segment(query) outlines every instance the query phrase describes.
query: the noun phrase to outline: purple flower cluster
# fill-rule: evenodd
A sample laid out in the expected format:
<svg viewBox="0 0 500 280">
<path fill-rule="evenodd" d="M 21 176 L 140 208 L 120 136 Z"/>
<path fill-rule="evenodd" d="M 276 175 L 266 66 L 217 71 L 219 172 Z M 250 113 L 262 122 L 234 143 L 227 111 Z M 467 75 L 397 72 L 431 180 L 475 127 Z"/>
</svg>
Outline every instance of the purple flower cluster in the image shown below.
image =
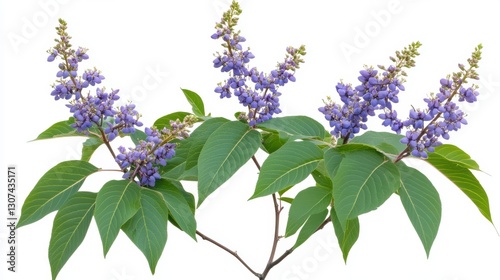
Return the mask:
<svg viewBox="0 0 500 280">
<path fill-rule="evenodd" d="M 75 50 L 71 48 L 69 40 L 71 38 L 66 32 L 66 26 L 65 22 L 61 22 L 61 25 L 57 28 L 60 38 L 56 40 L 58 42 L 56 46 L 48 51 L 49 55 L 47 59 L 48 62 L 52 62 L 56 60 L 57 57 L 61 58 L 62 62 L 58 64 L 59 71 L 55 74 L 58 79 L 54 85 L 51 94 L 55 100 L 61 99 L 66 100 L 71 99 L 74 95 L 75 99 L 80 99 L 82 89 L 89 87 L 89 82 L 84 78 L 78 76 L 78 72 L 79 62 L 81 62 L 88 59 L 87 49 L 81 48 L 81 47 Z M 98 84 L 104 78 L 101 74 Z M 86 70 L 84 75 L 91 70 Z M 94 81 L 91 85 L 95 85 Z"/>
<path fill-rule="evenodd" d="M 325 118 L 333 129 L 330 133 L 338 138 L 343 138 L 345 143 L 362 129 L 367 129 L 366 122 L 369 116 L 374 116 L 376 110 L 383 110 L 387 108 L 392 111 L 392 103 L 398 103 L 398 92 L 404 91 L 403 80 L 398 77 L 397 73 L 401 70 L 395 66 L 390 66 L 381 74 L 376 70 L 372 68 L 367 68 L 358 72 L 361 74 L 357 79 L 362 83 L 353 88 L 351 84 L 337 83 L 336 90 L 343 104 L 337 104 L 329 97 L 325 103 L 325 106 L 319 108 L 319 111 L 325 115 Z"/>
<path fill-rule="evenodd" d="M 403 121 L 398 118 L 396 111 L 389 108 L 384 109 L 384 113 L 378 115 L 383 121 L 383 126 L 390 126 L 392 130 L 399 134 L 402 128 L 406 128 L 405 136 L 400 141 L 408 146 L 398 157 L 396 161 L 410 154 L 416 157 L 427 158 L 429 152 L 433 152 L 435 147 L 441 145 L 440 139 L 449 140 L 449 132 L 458 130 L 467 123 L 464 112 L 460 110 L 454 100 L 458 98 L 458 102 L 464 102 L 472 103 L 476 101 L 479 94 L 476 86 L 466 87 L 464 86 L 469 79 L 479 79 L 476 69 L 481 58 L 481 52 L 482 46 L 479 45 L 468 60 L 470 66 L 467 70 L 463 64 L 459 64 L 460 72 L 453 73 L 450 77 L 444 78 L 440 80 L 440 85 L 439 92 L 430 96 L 431 97 L 423 99 L 427 105 L 425 109 L 411 109 L 407 119 Z"/>
<path fill-rule="evenodd" d="M 135 126 L 139 127 L 143 125 L 139 120 L 140 115 L 135 109 L 135 104 L 128 104 L 124 106 L 120 106 L 120 109 L 116 111 L 113 121 L 108 122 L 108 127 L 104 131 L 108 136 L 109 141 L 113 140 L 118 135 L 120 131 L 123 133 L 129 133 L 131 134 L 135 132 Z"/>
<path fill-rule="evenodd" d="M 61 50 L 54 49 L 50 50 L 50 54 L 47 60 L 50 62 L 54 61 L 58 56 L 64 61 L 58 64 L 59 71 L 56 74 L 57 79 L 55 84 L 52 85 L 53 89 L 51 93 L 55 100 L 63 99 L 69 101 L 74 95 L 75 99 L 80 99 L 82 90 L 89 86 L 89 82 L 77 75 L 78 71 L 78 63 L 89 58 L 90 57 L 86 54 L 87 50 L 82 48 L 77 49 L 76 51 L 71 49 Z M 101 81 L 105 77 L 101 75 Z"/>
<path fill-rule="evenodd" d="M 83 89 L 89 87 L 89 85 L 94 86 L 106 78 L 96 69 L 90 70 L 92 69 L 85 70 L 81 76 L 78 75 L 79 63 L 88 59 L 87 49 L 79 47 L 76 50 L 71 47 L 70 40 L 71 38 L 66 31 L 67 27 L 66 22 L 59 20 L 60 24 L 56 29 L 59 36 L 56 40 L 57 44 L 48 51 L 49 55 L 47 59 L 48 62 L 53 62 L 59 57 L 61 61 L 58 65 L 58 72 L 56 73 L 57 81 L 52 85 L 53 89 L 51 93 L 55 100 L 63 99 L 64 100 L 68 100 L 74 97 L 75 100 L 79 100 Z"/>
<path fill-rule="evenodd" d="M 449 132 L 459 130 L 462 125 L 466 125 L 467 121 L 464 117 L 464 112 L 460 110 L 458 105 L 453 100 L 454 96 L 458 96 L 458 101 L 472 103 L 476 101 L 479 94 L 475 87 L 466 88 L 462 86 L 464 80 L 460 79 L 443 79 L 440 80 L 441 86 L 437 94 L 423 100 L 428 104 L 426 110 L 419 110 L 411 109 L 407 120 L 401 121 L 396 119 L 392 122 L 399 122 L 408 129 L 405 136 L 401 141 L 403 144 L 407 144 L 413 156 L 418 157 L 427 158 L 427 152 L 433 152 L 436 146 L 441 145 L 440 138 L 447 140 L 450 138 Z"/>
<path fill-rule="evenodd" d="M 164 166 L 167 164 L 166 160 L 171 159 L 175 154 L 175 149 L 176 145 L 173 143 L 164 143 L 161 138 L 161 133 L 155 128 L 146 128 L 145 132 L 147 136 L 146 141 L 141 141 L 135 148 L 131 148 L 127 151 L 123 146 L 118 147 L 120 154 L 117 155 L 116 160 L 122 169 L 127 170 L 122 177 L 128 179 L 132 179 L 138 176 L 140 185 L 155 186 L 155 181 L 161 178 L 161 177 L 158 171 L 158 165 Z"/>
<path fill-rule="evenodd" d="M 175 156 L 175 152 L 176 144 L 169 142 L 175 139 L 181 140 L 189 137 L 188 128 L 190 128 L 196 120 L 196 117 L 191 116 L 187 116 L 182 122 L 178 120 L 174 121 L 170 121 L 170 127 L 159 130 L 155 127 L 149 128 L 145 128 L 146 137 L 145 141 L 140 141 L 138 145 L 134 148 L 130 148 L 127 150 L 120 145 L 119 152 L 115 159 L 119 165 L 125 172 L 122 178 L 129 179 L 133 179 L 137 177 L 140 185 L 154 187 L 156 179 L 160 179 L 159 166 L 165 166 L 168 160 Z"/>
<path fill-rule="evenodd" d="M 241 12 L 237 3 L 233 2 L 229 11 L 224 14 L 220 22 L 216 24 L 216 32 L 210 37 L 213 39 L 222 39 L 224 49 L 223 53 L 217 53 L 213 62 L 215 68 L 220 68 L 221 72 L 225 72 L 229 73 L 229 78 L 225 81 L 217 86 L 214 91 L 220 94 L 220 98 L 229 98 L 233 95 L 237 96 L 240 104 L 248 108 L 248 114 L 243 118 L 247 119 L 250 126 L 254 126 L 258 123 L 271 119 L 273 115 L 281 112 L 280 107 L 279 98 L 281 94 L 278 90 L 279 87 L 296 80 L 294 74 L 295 70 L 299 68 L 299 64 L 303 62 L 301 56 L 305 55 L 305 47 L 296 48 L 288 47 L 286 50 L 287 54 L 285 58 L 284 62 L 278 63 L 276 68 L 268 73 L 258 71 L 256 67 L 251 68 L 247 65 L 255 56 L 248 50 L 243 50 L 241 43 L 247 40 L 237 32 L 234 31 L 234 27 L 237 23 L 237 17 Z"/>
<path fill-rule="evenodd" d="M 78 132 L 88 134 L 91 127 L 95 124 L 101 132 L 107 135 L 105 141 L 111 141 L 117 137 L 120 132 L 125 133 L 135 133 L 135 127 L 143 126 L 139 119 L 140 115 L 135 109 L 135 104 L 130 104 L 117 108 L 113 108 L 114 102 L 119 99 L 118 90 L 114 90 L 110 93 L 106 93 L 104 88 L 96 88 L 95 95 L 88 94 L 84 97 L 81 93 L 83 89 L 100 84 L 105 78 L 100 71 L 94 68 L 86 70 L 80 76 L 78 73 L 79 62 L 88 59 L 87 49 L 79 48 L 75 50 L 71 47 L 70 38 L 66 31 L 66 23 L 60 19 L 60 25 L 56 28 L 59 36 L 56 40 L 57 44 L 53 48 L 48 51 L 49 55 L 46 61 L 53 62 L 58 58 L 62 61 L 58 64 L 59 71 L 55 74 L 58 79 L 54 85 L 51 94 L 57 100 L 62 99 L 71 101 L 68 105 L 75 121 L 72 125 Z M 107 123 L 106 129 L 102 126 Z"/>
<path fill-rule="evenodd" d="M 76 100 L 67 105 L 74 117 L 75 121 L 72 125 L 72 127 L 77 129 L 78 132 L 86 132 L 94 123 L 100 126 L 105 118 L 114 116 L 116 112 L 113 108 L 114 101 L 119 99 L 118 90 L 113 91 L 110 93 L 106 93 L 99 88 L 96 88 L 96 96 L 87 95 L 87 97 Z"/>
<path fill-rule="evenodd" d="M 470 66 L 467 70 L 463 64 L 459 64 L 460 72 L 453 73 L 449 78 L 439 80 L 441 85 L 438 93 L 424 100 L 428 107 L 424 109 L 411 108 L 408 118 L 404 121 L 399 118 L 397 111 L 393 109 L 393 103 L 398 103 L 398 93 L 405 90 L 403 85 L 406 74 L 402 69 L 412 67 L 416 64 L 413 59 L 419 54 L 417 50 L 421 45 L 418 41 L 410 45 L 402 51 L 396 52 L 396 58 L 391 57 L 391 61 L 396 64 L 387 68 L 379 66 L 383 74 L 372 68 L 361 70 L 358 79 L 361 83 L 353 88 L 350 84 L 338 83 L 336 89 L 343 104 L 336 104 L 329 96 L 324 106 L 319 108 L 332 128 L 331 134 L 337 138 L 342 137 L 344 144 L 362 129 L 367 129 L 366 122 L 369 116 L 374 116 L 377 110 L 384 111 L 378 114 L 383 126 L 389 127 L 399 135 L 404 127 L 406 135 L 400 141 L 408 147 L 397 157 L 396 161 L 411 154 L 416 157 L 428 158 L 427 152 L 433 152 L 435 147 L 441 144 L 440 139 L 449 139 L 449 132 L 458 130 L 467 123 L 464 113 L 453 100 L 457 96 L 458 101 L 472 103 L 476 101 L 479 94 L 476 86 L 464 87 L 468 79 L 479 79 L 476 69 L 481 58 L 482 45 L 478 46 L 468 60 Z"/>
</svg>

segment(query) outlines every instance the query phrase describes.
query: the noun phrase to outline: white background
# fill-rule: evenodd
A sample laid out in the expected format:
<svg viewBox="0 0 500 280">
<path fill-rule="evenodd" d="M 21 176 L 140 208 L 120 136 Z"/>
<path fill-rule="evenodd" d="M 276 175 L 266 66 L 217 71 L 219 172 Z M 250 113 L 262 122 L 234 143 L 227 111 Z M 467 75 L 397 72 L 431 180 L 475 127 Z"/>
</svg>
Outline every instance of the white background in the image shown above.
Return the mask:
<svg viewBox="0 0 500 280">
<path fill-rule="evenodd" d="M 221 100 L 212 89 L 226 77 L 212 66 L 213 53 L 221 48 L 211 37 L 215 23 L 229 4 L 229 0 L 165 1 L 94 1 L 40 0 L 36 1 L 2 1 L 0 5 L 2 24 L 0 101 L 2 105 L 1 158 L 3 171 L 9 163 L 17 165 L 19 178 L 18 195 L 18 214 L 25 198 L 41 176 L 59 161 L 79 158 L 82 138 L 29 142 L 49 126 L 70 116 L 62 101 L 52 101 L 50 84 L 56 79 L 57 63 L 46 63 L 46 51 L 52 46 L 58 17 L 67 20 L 73 44 L 89 48 L 90 59 L 80 65 L 81 69 L 96 67 L 106 76 L 105 87 L 120 89 L 122 99 L 135 102 L 145 125 L 170 112 L 191 109 L 181 92 L 180 87 L 198 92 L 205 101 L 206 111 L 218 116 L 232 117 L 233 112 L 241 110 L 235 99 Z M 497 138 L 497 92 L 500 88 L 498 24 L 498 13 L 493 1 L 337 1 L 242 1 L 242 13 L 239 27 L 256 57 L 250 65 L 269 70 L 284 57 L 285 46 L 305 44 L 308 52 L 306 62 L 296 74 L 297 82 L 282 88 L 282 115 L 308 115 L 328 126 L 317 109 L 328 94 L 336 98 L 335 85 L 339 80 L 356 83 L 358 74 L 363 65 L 389 64 L 388 56 L 417 39 L 422 45 L 416 68 L 410 70 L 405 92 L 400 94 L 400 112 L 423 105 L 422 98 L 439 88 L 439 79 L 458 69 L 457 62 L 464 63 L 478 43 L 484 43 L 484 52 L 479 71 L 481 78 L 479 103 L 465 107 L 469 123 L 458 133 L 453 133 L 449 142 L 462 148 L 477 161 L 485 173 L 476 173 L 490 198 L 493 221 L 500 224 L 500 201 Z M 397 197 L 393 196 L 379 210 L 360 216 L 361 234 L 345 265 L 330 224 L 271 271 L 267 279 L 437 279 L 441 280 L 500 279 L 500 238 L 495 229 L 460 191 L 424 163 L 417 162 L 416 166 L 431 177 L 441 196 L 443 207 L 441 226 L 428 259 Z M 166 247 L 153 277 L 142 254 L 121 232 L 105 259 L 96 226 L 93 221 L 85 240 L 60 273 L 58 279 L 136 280 L 141 279 L 256 279 L 229 254 L 200 239 L 196 242 L 171 226 Z M 273 228 L 272 202 L 268 197 L 249 201 L 256 179 L 256 168 L 247 164 L 197 211 L 198 229 L 236 251 L 257 271 L 262 271 L 268 258 Z M 18 230 L 18 273 L 7 272 L 5 260 L 1 266 L 2 279 L 51 279 L 47 254 L 53 214 Z M 118 178 L 120 174 L 99 174 L 88 179 L 81 190 L 97 191 L 107 179 Z M 113 159 L 101 148 L 91 162 L 101 167 L 114 167 Z M 6 259 L 7 227 L 0 226 L 0 253 Z M 279 242 L 278 255 L 295 242 L 294 237 Z M 4 222 L 6 191 L 2 189 L 1 211 Z M 186 189 L 196 192 L 196 185 L 185 183 Z M 370 123 L 370 129 L 383 130 L 377 123 Z M 115 145 L 131 143 L 116 141 Z"/>
</svg>

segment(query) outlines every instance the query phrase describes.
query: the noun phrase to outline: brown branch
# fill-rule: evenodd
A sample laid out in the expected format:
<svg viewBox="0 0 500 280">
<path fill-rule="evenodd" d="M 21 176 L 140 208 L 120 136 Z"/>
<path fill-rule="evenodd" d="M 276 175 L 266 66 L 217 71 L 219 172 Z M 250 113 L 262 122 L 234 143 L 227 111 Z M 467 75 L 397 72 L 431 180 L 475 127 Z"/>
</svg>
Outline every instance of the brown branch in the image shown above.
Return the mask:
<svg viewBox="0 0 500 280">
<path fill-rule="evenodd" d="M 197 230 L 196 229 L 196 234 L 200 236 L 202 239 L 207 241 L 213 244 L 222 249 L 234 257 L 249 271 L 260 280 L 265 280 L 265 279 L 272 268 L 281 262 L 289 255 L 294 251 L 293 247 L 287 250 L 279 257 L 275 259 L 277 249 L 277 245 L 280 238 L 279 233 L 279 227 L 281 210 L 283 209 L 277 199 L 276 194 L 272 194 L 273 203 L 275 212 L 275 222 L 273 242 L 271 251 L 269 259 L 263 272 L 262 273 L 258 273 L 251 268 L 238 254 L 237 252 L 230 249 L 220 243 L 209 237 Z M 322 229 L 331 221 L 331 217 L 329 217 L 316 229 L 315 233 L 316 232 Z M 261 167 L 255 156 L 254 155 L 252 159 L 256 166 L 260 171 Z"/>
<path fill-rule="evenodd" d="M 272 267 L 277 247 L 277 244 L 279 240 L 279 234 L 280 214 L 282 209 L 283 208 L 278 205 L 277 199 L 275 194 L 272 194 L 273 204 L 274 204 L 275 216 L 275 226 L 273 242 L 271 251 L 269 259 L 265 269 L 264 270 L 260 278 L 258 279 L 264 280 L 267 275 Z"/>
<path fill-rule="evenodd" d="M 261 167 L 254 154 L 252 157 L 252 159 L 253 161 L 259 171 L 260 171 Z"/>
<path fill-rule="evenodd" d="M 294 249 L 293 247 L 284 252 L 281 256 L 271 263 L 266 267 L 266 271 L 262 274 L 265 276 L 268 272 L 271 269 L 282 261 L 295 250 Z M 323 223 L 317 228 L 315 232 L 319 232 L 318 231 L 323 229 L 331 220 L 331 217 L 327 217 Z M 265 278 L 260 278 L 263 279 Z"/>
<path fill-rule="evenodd" d="M 233 256 L 238 260 L 254 275 L 260 279 L 261 275 L 250 268 L 250 266 L 238 255 L 236 251 L 233 251 L 228 248 L 220 243 L 209 237 L 197 230 L 196 229 L 196 234 L 200 236 L 202 239 L 207 241 L 213 244 L 227 252 Z"/>
</svg>

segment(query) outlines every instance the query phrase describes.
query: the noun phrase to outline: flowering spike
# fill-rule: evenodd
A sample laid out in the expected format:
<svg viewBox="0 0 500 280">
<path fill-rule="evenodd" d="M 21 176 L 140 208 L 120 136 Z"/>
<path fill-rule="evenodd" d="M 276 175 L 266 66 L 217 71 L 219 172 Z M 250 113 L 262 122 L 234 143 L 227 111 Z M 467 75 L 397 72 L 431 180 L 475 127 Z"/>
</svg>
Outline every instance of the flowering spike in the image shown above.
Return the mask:
<svg viewBox="0 0 500 280">
<path fill-rule="evenodd" d="M 221 72 L 226 72 L 230 75 L 226 81 L 218 84 L 214 91 L 220 95 L 220 98 L 229 98 L 234 95 L 238 98 L 240 104 L 248 108 L 248 112 L 247 117 L 239 119 L 246 119 L 251 127 L 259 123 L 271 119 L 273 115 L 281 112 L 279 100 L 281 93 L 277 90 L 289 82 L 296 82 L 295 71 L 305 61 L 301 58 L 306 54 L 305 46 L 300 46 L 299 48 L 287 47 L 284 61 L 277 63 L 276 68 L 267 73 L 258 70 L 255 67 L 251 68 L 247 65 L 255 56 L 251 53 L 249 49 L 243 51 L 242 43 L 246 41 L 245 37 L 240 36 L 240 31 L 235 30 L 238 21 L 238 17 L 242 12 L 237 2 L 233 1 L 229 10 L 224 13 L 221 21 L 216 24 L 216 31 L 210 38 L 223 40 L 222 46 L 226 49 L 221 53 L 216 53 L 213 62 L 214 68 L 220 68 Z"/>
<path fill-rule="evenodd" d="M 397 117 L 397 113 L 393 110 L 393 103 L 399 103 L 398 93 L 405 90 L 403 77 L 407 74 L 402 69 L 413 67 L 415 63 L 414 59 L 418 54 L 417 49 L 422 45 L 418 42 L 411 44 L 402 50 L 396 52 L 396 57 L 390 57 L 390 60 L 395 63 L 394 65 L 377 67 L 383 72 L 378 71 L 372 67 L 366 67 L 358 73 L 361 73 L 357 80 L 361 83 L 354 87 L 349 84 L 339 83 L 336 88 L 343 105 L 336 104 L 332 102 L 327 103 L 324 107 L 320 107 L 319 111 L 323 113 L 333 129 L 331 132 L 332 136 L 343 138 L 345 143 L 363 129 L 367 129 L 366 122 L 369 116 L 374 116 L 376 110 L 383 110 L 385 113 L 377 115 L 383 120 L 382 124 L 385 126 L 390 126 L 393 131 L 400 133 L 401 129 L 403 125 Z"/>
<path fill-rule="evenodd" d="M 400 154 L 396 160 L 397 161 L 410 154 L 417 157 L 427 158 L 427 152 L 432 152 L 436 146 L 441 145 L 440 138 L 447 140 L 450 138 L 449 132 L 458 130 L 463 125 L 467 124 L 464 113 L 455 102 L 456 98 L 460 102 L 465 101 L 469 103 L 476 102 L 479 94 L 477 90 L 477 86 L 464 87 L 468 79 L 476 79 L 478 75 L 476 71 L 481 55 L 482 46 L 478 45 L 468 60 L 469 66 L 467 69 L 463 64 L 457 64 L 460 71 L 439 80 L 441 86 L 438 93 L 424 99 L 427 104 L 426 110 L 411 111 L 408 119 L 402 123 L 407 127 L 408 131 L 405 138 L 400 141 L 404 144 L 407 144 L 407 149 Z"/>
</svg>

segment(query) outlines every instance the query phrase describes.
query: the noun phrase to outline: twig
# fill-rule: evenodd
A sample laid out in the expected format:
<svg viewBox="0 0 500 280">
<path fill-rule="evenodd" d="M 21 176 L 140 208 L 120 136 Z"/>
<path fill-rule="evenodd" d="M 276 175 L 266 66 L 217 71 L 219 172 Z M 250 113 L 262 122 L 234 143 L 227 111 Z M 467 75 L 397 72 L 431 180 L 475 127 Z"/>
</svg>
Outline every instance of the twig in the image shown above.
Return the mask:
<svg viewBox="0 0 500 280">
<path fill-rule="evenodd" d="M 271 269 L 282 261 L 295 250 L 294 249 L 293 247 L 284 252 L 281 256 L 271 263 L 266 267 L 266 271 L 262 274 L 265 276 L 268 272 Z M 318 231 L 323 229 L 326 225 L 327 224 L 331 221 L 331 217 L 327 217 L 324 222 L 317 228 L 315 232 L 319 232 Z M 261 278 L 261 280 L 263 279 L 265 278 Z"/>
<path fill-rule="evenodd" d="M 209 237 L 197 230 L 196 229 L 196 234 L 200 236 L 202 239 L 207 241 L 215 245 L 224 250 L 235 257 L 238 260 L 254 275 L 260 279 L 261 275 L 250 268 L 250 266 L 238 255 L 236 251 L 233 251 L 228 248 L 220 243 Z"/>
<path fill-rule="evenodd" d="M 269 259 L 265 269 L 264 270 L 261 277 L 258 279 L 264 280 L 267 275 L 272 267 L 273 267 L 273 263 L 277 247 L 277 244 L 279 240 L 279 234 L 280 214 L 282 209 L 278 204 L 277 199 L 275 194 L 272 194 L 272 196 L 275 212 L 275 226 L 273 242 L 271 251 Z"/>
</svg>

